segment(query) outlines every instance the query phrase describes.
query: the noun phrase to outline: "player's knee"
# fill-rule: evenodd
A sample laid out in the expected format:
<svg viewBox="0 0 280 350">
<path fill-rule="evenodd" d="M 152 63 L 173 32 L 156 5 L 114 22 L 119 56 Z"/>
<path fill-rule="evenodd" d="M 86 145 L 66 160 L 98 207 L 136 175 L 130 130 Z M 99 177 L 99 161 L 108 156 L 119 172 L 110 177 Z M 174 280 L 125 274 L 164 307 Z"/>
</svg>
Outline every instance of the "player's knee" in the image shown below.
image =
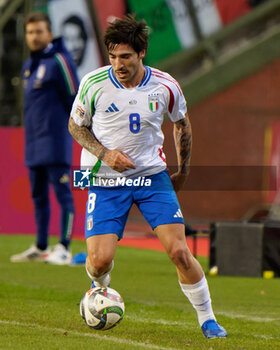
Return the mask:
<svg viewBox="0 0 280 350">
<path fill-rule="evenodd" d="M 112 263 L 112 258 L 108 256 L 109 257 L 104 256 L 104 254 L 102 254 L 94 252 L 89 252 L 88 255 L 89 261 L 95 276 L 98 277 L 102 275 L 107 272 L 110 268 Z"/>
<path fill-rule="evenodd" d="M 172 247 L 168 253 L 169 257 L 173 263 L 177 266 L 181 266 L 185 268 L 185 269 L 189 269 L 190 267 L 190 263 L 191 263 L 189 258 L 188 253 L 184 247 L 180 246 L 176 246 Z"/>
</svg>

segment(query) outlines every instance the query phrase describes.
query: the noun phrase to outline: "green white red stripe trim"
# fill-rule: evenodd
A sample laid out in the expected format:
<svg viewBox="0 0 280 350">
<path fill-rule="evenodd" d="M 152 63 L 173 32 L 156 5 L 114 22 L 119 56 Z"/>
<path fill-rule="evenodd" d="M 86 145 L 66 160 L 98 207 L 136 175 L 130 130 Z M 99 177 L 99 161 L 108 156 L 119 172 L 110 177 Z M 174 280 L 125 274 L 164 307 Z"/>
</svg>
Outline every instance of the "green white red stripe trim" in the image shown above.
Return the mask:
<svg viewBox="0 0 280 350">
<path fill-rule="evenodd" d="M 94 75 L 88 77 L 86 81 L 84 83 L 81 88 L 81 91 L 79 97 L 82 102 L 85 103 L 85 98 L 88 91 L 93 85 L 101 81 L 108 79 L 108 69 L 105 70 L 100 72 Z"/>
<path fill-rule="evenodd" d="M 182 95 L 182 91 L 179 84 L 175 79 L 170 76 L 166 76 L 163 72 L 152 70 L 152 76 L 155 76 L 159 78 L 164 79 L 167 81 L 172 82 L 177 88 L 180 94 L 181 95 Z"/>
<path fill-rule="evenodd" d="M 68 212 L 67 215 L 65 229 L 64 233 L 64 237 L 65 239 L 70 240 L 72 233 L 73 230 L 73 226 L 74 214 L 70 212 Z"/>
<path fill-rule="evenodd" d="M 67 86 L 67 90 L 70 95 L 75 95 L 77 91 L 78 86 L 77 88 L 76 82 L 74 78 L 73 73 L 70 66 L 65 57 L 63 54 L 57 53 L 55 56 L 55 58 L 60 68 L 64 78 L 66 86 Z"/>
<path fill-rule="evenodd" d="M 172 91 L 169 86 L 165 85 L 166 84 L 160 83 L 168 89 L 169 93 L 169 102 L 168 109 L 169 113 L 172 113 L 175 99 L 174 96 L 173 92 Z"/>
</svg>

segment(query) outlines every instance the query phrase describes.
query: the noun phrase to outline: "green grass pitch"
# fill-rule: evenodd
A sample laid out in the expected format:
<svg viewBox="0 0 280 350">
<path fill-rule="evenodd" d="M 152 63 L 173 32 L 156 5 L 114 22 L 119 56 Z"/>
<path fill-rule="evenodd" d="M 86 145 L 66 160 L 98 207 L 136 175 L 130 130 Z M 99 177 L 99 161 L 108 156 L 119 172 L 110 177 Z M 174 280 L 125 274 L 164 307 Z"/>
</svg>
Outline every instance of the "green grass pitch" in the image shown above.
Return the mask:
<svg viewBox="0 0 280 350">
<path fill-rule="evenodd" d="M 197 322 L 195 311 L 181 292 L 178 284 L 174 266 L 163 252 L 119 247 L 116 255 L 111 286 L 121 294 L 125 302 L 126 310 L 124 320 L 116 327 L 107 331 L 93 331 L 85 325 L 79 314 L 79 303 L 82 296 L 91 285 L 83 266 L 55 266 L 39 263 L 10 263 L 9 256 L 26 248 L 33 242 L 34 237 L 30 236 L 0 235 L 0 349 L 27 349 L 59 350 L 106 349 L 114 350 L 149 349 L 197 349 L 220 350 L 280 349 L 280 279 L 267 280 L 260 278 L 224 277 L 208 277 L 214 309 L 218 320 L 228 331 L 228 338 L 208 340 L 204 338 Z M 85 250 L 85 242 L 73 241 L 72 250 L 74 254 Z M 199 259 L 203 267 L 207 271 L 207 259 Z M 51 243 L 56 243 L 56 239 L 52 238 Z"/>
</svg>

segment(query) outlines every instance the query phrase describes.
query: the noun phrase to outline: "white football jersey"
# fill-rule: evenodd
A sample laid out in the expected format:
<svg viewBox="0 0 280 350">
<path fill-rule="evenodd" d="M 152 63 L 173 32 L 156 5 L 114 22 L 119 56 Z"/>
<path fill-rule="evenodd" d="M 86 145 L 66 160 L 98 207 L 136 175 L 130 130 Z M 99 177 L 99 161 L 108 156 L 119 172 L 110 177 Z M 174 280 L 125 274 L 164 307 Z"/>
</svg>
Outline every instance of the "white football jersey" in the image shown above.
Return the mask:
<svg viewBox="0 0 280 350">
<path fill-rule="evenodd" d="M 130 169 L 122 173 L 122 176 L 131 177 L 152 175 L 158 173 L 166 168 L 165 156 L 162 149 L 164 137 L 161 128 L 165 113 L 174 122 L 184 118 L 186 113 L 186 102 L 178 82 L 168 74 L 153 68 L 145 66 L 146 73 L 144 78 L 138 86 L 131 88 L 126 88 L 114 77 L 112 66 L 105 66 L 87 74 L 82 80 L 72 108 L 71 115 L 77 125 L 90 127 L 96 138 L 102 145 L 111 150 L 116 149 L 121 151 L 128 155 L 135 165 L 137 169 Z M 120 176 L 120 173 L 114 171 L 84 148 L 81 157 L 81 168 L 94 169 L 93 173 L 97 176 L 110 177 Z"/>
</svg>

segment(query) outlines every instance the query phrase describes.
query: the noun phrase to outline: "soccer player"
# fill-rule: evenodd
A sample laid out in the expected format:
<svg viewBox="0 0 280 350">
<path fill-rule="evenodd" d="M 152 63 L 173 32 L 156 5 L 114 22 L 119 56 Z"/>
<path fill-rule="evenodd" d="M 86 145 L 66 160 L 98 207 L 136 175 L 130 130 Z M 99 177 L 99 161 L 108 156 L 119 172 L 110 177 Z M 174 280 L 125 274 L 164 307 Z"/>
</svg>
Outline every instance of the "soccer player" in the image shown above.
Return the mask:
<svg viewBox="0 0 280 350">
<path fill-rule="evenodd" d="M 189 172 L 192 138 L 190 122 L 186 110 L 186 103 L 179 84 L 168 74 L 144 65 L 143 61 L 148 45 L 148 32 L 144 21 L 137 22 L 133 16 L 129 15 L 122 20 L 117 19 L 109 25 L 105 33 L 104 41 L 107 48 L 111 65 L 96 70 L 86 75 L 82 80 L 73 106 L 69 123 L 69 132 L 83 147 L 81 158 L 81 166 L 91 168 L 92 185 L 89 190 L 86 215 L 86 226 L 85 231 L 88 254 L 86 265 L 87 272 L 92 281 L 92 287 L 108 286 L 118 240 L 122 238 L 124 228 L 130 208 L 134 202 L 158 236 L 168 255 L 176 267 L 179 281 L 182 291 L 186 295 L 197 312 L 198 320 L 204 335 L 208 338 L 228 336 L 226 331 L 217 323 L 212 309 L 208 285 L 200 265 L 190 252 L 186 242 L 183 216 L 175 192 L 181 189 Z M 178 161 L 178 171 L 170 177 L 166 169 L 165 157 L 162 150 L 163 134 L 161 129 L 165 113 L 174 123 L 174 136 Z"/>
<path fill-rule="evenodd" d="M 37 228 L 37 243 L 22 253 L 11 256 L 11 262 L 42 261 L 60 265 L 69 264 L 71 257 L 71 253 L 68 248 L 71 236 L 74 208 L 70 184 L 70 170 L 72 159 L 72 139 L 68 132 L 68 123 L 69 115 L 78 87 L 78 80 L 76 70 L 71 57 L 60 38 L 54 39 L 51 30 L 51 23 L 49 18 L 45 13 L 36 12 L 28 15 L 25 20 L 25 31 L 27 44 L 31 52 L 31 56 L 23 65 L 22 74 L 24 93 L 25 155 L 25 162 L 28 168 L 31 185 L 32 197 L 34 203 Z M 48 230 L 50 214 L 49 195 L 49 187 L 51 183 L 61 208 L 60 240 L 51 253 L 48 247 Z"/>
</svg>

